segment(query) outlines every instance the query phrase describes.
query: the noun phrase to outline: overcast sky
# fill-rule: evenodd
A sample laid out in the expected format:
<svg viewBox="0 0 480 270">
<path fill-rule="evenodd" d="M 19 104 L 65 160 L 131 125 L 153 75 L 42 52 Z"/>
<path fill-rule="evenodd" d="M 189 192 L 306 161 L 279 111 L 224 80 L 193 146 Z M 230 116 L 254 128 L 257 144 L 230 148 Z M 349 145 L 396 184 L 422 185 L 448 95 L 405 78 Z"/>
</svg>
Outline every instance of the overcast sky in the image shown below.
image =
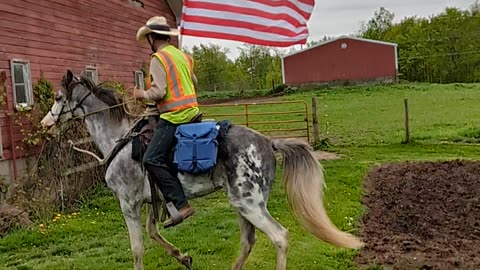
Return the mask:
<svg viewBox="0 0 480 270">
<path fill-rule="evenodd" d="M 383 6 L 395 14 L 395 21 L 397 22 L 407 16 L 430 17 L 428 16 L 442 12 L 447 7 L 457 7 L 463 9 L 469 8 L 476 0 L 316 0 L 314 11 L 308 24 L 310 35 L 309 40 L 318 40 L 325 36 L 337 36 L 354 33 L 360 29 L 361 22 L 367 21 L 373 17 L 374 11 Z M 183 36 L 183 46 L 191 47 L 202 43 L 212 43 L 227 47 L 230 51 L 229 58 L 235 58 L 238 54 L 237 47 L 241 46 L 241 42 Z"/>
</svg>

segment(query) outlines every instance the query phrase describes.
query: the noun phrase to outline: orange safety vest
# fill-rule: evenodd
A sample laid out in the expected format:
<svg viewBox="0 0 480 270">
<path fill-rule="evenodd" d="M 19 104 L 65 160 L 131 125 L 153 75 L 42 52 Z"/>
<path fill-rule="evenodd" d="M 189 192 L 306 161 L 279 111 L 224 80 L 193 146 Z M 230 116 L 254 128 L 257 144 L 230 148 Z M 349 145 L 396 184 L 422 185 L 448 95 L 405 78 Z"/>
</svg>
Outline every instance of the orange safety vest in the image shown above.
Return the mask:
<svg viewBox="0 0 480 270">
<path fill-rule="evenodd" d="M 191 58 L 173 46 L 172 45 L 168 45 L 156 53 L 152 54 L 152 57 L 156 57 L 162 64 L 166 70 L 167 86 L 166 93 L 163 99 L 157 102 L 157 106 L 160 113 L 171 112 L 198 106 L 194 85 L 192 80 L 193 70 L 193 62 Z"/>
</svg>

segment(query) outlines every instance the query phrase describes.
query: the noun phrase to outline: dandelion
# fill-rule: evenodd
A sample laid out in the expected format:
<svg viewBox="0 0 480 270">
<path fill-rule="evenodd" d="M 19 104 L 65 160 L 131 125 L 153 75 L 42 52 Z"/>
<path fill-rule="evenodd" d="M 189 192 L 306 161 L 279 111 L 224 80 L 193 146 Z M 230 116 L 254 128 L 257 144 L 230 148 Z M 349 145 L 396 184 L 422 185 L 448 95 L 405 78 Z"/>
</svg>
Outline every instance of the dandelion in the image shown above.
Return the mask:
<svg viewBox="0 0 480 270">
<path fill-rule="evenodd" d="M 44 226 L 44 224 L 40 224 L 39 227 L 43 228 Z"/>
</svg>

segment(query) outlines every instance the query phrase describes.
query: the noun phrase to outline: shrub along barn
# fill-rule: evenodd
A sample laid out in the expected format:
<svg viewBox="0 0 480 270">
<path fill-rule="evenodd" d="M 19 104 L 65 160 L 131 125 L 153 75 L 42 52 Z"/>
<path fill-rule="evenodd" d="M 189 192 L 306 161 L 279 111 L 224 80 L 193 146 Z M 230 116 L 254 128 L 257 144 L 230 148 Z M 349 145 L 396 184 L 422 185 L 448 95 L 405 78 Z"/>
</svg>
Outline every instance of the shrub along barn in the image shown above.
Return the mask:
<svg viewBox="0 0 480 270">
<path fill-rule="evenodd" d="M 290 86 L 295 86 L 321 84 L 344 84 L 364 82 L 396 82 L 398 73 L 397 44 L 360 38 L 343 36 L 339 38 L 331 40 L 325 42 L 285 56 L 282 60 L 282 69 L 283 83 Z"/>
<path fill-rule="evenodd" d="M 0 97 L 0 123 L 0 178 L 5 177 L 9 179 L 22 173 L 25 167 L 25 153 L 21 148 L 23 135 L 28 126 L 20 126 L 16 120 L 23 117 L 20 110 L 28 110 L 35 102 L 34 84 L 42 77 L 51 82 L 57 90 L 61 80 L 68 68 L 77 74 L 82 73 L 97 82 L 104 81 L 122 82 L 125 86 L 143 85 L 143 69 L 149 64 L 150 46 L 139 44 L 135 39 L 136 31 L 150 18 L 157 15 L 165 16 L 173 27 L 178 19 L 178 1 L 174 1 L 172 6 L 165 0 L 96 0 L 74 1 L 50 0 L 11 0 L 0 2 Z M 171 7 L 177 7 L 174 14 Z"/>
</svg>

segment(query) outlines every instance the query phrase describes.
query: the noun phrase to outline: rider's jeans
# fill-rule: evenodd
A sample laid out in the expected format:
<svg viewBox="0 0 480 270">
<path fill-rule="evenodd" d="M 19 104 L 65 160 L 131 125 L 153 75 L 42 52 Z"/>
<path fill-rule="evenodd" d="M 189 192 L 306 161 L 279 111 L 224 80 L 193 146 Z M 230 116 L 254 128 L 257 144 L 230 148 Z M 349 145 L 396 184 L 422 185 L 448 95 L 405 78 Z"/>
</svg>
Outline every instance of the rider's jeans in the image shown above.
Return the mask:
<svg viewBox="0 0 480 270">
<path fill-rule="evenodd" d="M 144 166 L 160 189 L 167 203 L 172 202 L 178 210 L 188 205 L 188 203 L 183 191 L 181 184 L 176 176 L 177 172 L 172 167 L 167 165 L 167 158 L 173 149 L 175 141 L 175 133 L 178 126 L 162 119 L 160 119 L 144 155 L 143 162 Z"/>
</svg>

